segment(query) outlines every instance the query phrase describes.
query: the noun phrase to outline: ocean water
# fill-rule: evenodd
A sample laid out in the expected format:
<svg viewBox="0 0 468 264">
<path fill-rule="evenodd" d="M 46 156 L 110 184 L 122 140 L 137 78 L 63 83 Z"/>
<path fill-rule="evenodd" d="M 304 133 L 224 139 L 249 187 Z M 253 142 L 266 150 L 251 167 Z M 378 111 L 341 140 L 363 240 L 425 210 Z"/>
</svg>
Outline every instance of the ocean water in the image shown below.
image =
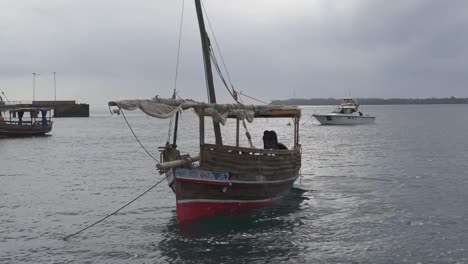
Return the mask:
<svg viewBox="0 0 468 264">
<path fill-rule="evenodd" d="M 468 263 L 468 105 L 422 105 L 418 106 L 363 106 L 362 110 L 378 116 L 375 124 L 349 127 L 320 126 L 312 120 L 301 126 L 302 162 L 302 176 L 288 195 L 279 205 L 243 213 L 233 217 L 216 217 L 182 228 L 176 223 L 174 195 L 164 182 L 133 204 L 101 223 L 66 241 L 61 238 L 103 217 L 140 194 L 160 179 L 155 169 L 155 162 L 144 153 L 133 137 L 121 116 L 112 116 L 107 112 L 95 113 L 91 118 L 55 119 L 52 136 L 21 139 L 0 139 L 0 263 Z M 157 148 L 166 141 L 168 120 L 157 120 L 133 112 L 126 115 L 140 140 L 155 156 L 159 156 Z M 248 126 L 256 146 L 260 146 L 263 129 L 276 130 L 282 143 L 291 144 L 292 127 L 286 126 L 287 120 L 257 120 Z M 197 125 L 192 112 L 183 113 L 178 141 L 181 150 L 195 154 L 198 142 Z M 332 111 L 332 106 L 303 107 L 302 125 L 313 113 Z M 234 143 L 233 123 L 223 128 L 226 142 Z"/>
</svg>

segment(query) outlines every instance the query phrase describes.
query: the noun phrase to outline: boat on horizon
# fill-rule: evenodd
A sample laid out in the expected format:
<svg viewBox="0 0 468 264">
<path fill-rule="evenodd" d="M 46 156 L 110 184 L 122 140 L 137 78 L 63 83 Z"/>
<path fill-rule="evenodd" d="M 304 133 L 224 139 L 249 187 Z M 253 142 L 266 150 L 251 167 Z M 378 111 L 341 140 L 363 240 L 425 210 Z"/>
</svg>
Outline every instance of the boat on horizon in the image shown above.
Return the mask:
<svg viewBox="0 0 468 264">
<path fill-rule="evenodd" d="M 53 123 L 51 115 L 52 109 L 45 107 L 20 107 L 13 105 L 7 105 L 3 104 L 0 108 L 0 137 L 20 137 L 41 136 L 51 132 Z M 2 116 L 7 114 L 8 118 Z"/>
<path fill-rule="evenodd" d="M 367 114 L 363 114 L 359 109 L 359 104 L 353 99 L 343 99 L 342 103 L 338 106 L 335 109 L 332 113 L 326 114 L 313 114 L 312 116 L 322 125 L 348 125 L 367 124 L 374 123 L 376 118 L 375 116 L 371 116 Z"/>
<path fill-rule="evenodd" d="M 237 100 L 237 93 L 232 86 L 232 94 L 236 102 L 232 104 L 217 104 L 216 99 L 211 68 L 212 63 L 217 67 L 214 53 L 204 26 L 204 20 L 200 0 L 195 0 L 195 4 L 200 31 L 206 82 L 208 93 L 208 103 L 190 100 L 176 99 L 175 90 L 172 98 L 155 98 L 148 100 L 126 100 L 109 102 L 109 106 L 127 110 L 139 109 L 148 115 L 157 118 L 173 118 L 173 140 L 161 148 L 161 161 L 157 165 L 158 172 L 166 177 L 169 186 L 175 194 L 176 202 L 177 219 L 180 224 L 220 214 L 233 214 L 239 211 L 272 205 L 280 201 L 290 190 L 294 183 L 298 179 L 301 166 L 301 146 L 299 142 L 299 121 L 301 117 L 301 109 L 296 106 L 256 105 L 246 105 Z M 286 118 L 292 121 L 294 129 L 292 137 L 294 143 L 288 148 L 279 142 L 275 131 L 263 131 L 263 148 L 254 148 L 246 122 L 252 123 L 256 118 Z M 194 110 L 198 119 L 199 150 L 197 155 L 180 154 L 177 143 L 179 112 L 184 110 Z M 219 128 L 229 120 L 236 121 L 235 145 L 225 145 Z M 215 144 L 205 143 L 205 117 L 210 117 L 214 127 Z M 242 124 L 250 146 L 240 146 L 240 128 Z M 231 88 L 225 84 L 227 90 Z"/>
</svg>

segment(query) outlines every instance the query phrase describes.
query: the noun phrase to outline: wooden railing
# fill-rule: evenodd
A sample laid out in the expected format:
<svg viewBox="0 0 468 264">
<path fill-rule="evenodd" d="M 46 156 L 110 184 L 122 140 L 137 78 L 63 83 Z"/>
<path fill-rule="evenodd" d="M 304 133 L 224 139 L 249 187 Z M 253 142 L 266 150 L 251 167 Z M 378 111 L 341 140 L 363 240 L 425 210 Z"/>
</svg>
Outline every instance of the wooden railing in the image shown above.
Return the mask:
<svg viewBox="0 0 468 264">
<path fill-rule="evenodd" d="M 22 105 L 31 104 L 34 102 L 30 101 L 3 101 L 4 105 L 10 106 L 13 105 Z"/>
<path fill-rule="evenodd" d="M 201 145 L 200 158 L 201 156 L 200 164 L 201 168 L 205 170 L 221 172 L 227 172 L 239 174 L 252 174 L 270 176 L 277 178 L 290 177 L 298 172 L 301 166 L 301 154 L 299 149 L 287 150 L 274 150 L 256 149 L 228 146 L 224 146 L 208 144 Z"/>
<path fill-rule="evenodd" d="M 42 125 L 42 121 L 20 121 L 22 122 L 16 121 L 12 121 L 6 120 L 2 123 L 10 125 Z M 49 120 L 47 120 L 47 125 L 50 125 L 52 122 Z"/>
</svg>

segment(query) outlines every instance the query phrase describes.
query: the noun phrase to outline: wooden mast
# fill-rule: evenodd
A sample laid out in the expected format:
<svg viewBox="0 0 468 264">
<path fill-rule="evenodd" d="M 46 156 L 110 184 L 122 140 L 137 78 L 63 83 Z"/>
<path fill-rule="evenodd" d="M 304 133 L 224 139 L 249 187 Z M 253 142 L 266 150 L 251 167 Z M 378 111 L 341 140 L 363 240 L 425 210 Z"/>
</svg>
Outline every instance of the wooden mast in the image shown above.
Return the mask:
<svg viewBox="0 0 468 264">
<path fill-rule="evenodd" d="M 173 135 L 173 147 L 176 147 L 177 140 L 178 126 L 179 116 L 179 112 L 177 112 L 175 118 L 174 130 Z M 176 100 L 176 91 L 174 88 L 174 91 L 172 99 Z"/>
<path fill-rule="evenodd" d="M 208 90 L 209 103 L 216 104 L 216 97 L 214 88 L 212 70 L 211 66 L 210 51 L 210 46 L 209 39 L 206 32 L 202 9 L 200 0 L 195 0 L 195 3 L 200 32 L 203 55 L 205 74 L 206 83 Z M 219 123 L 213 120 L 213 124 L 215 136 L 215 141 L 217 145 L 222 145 L 222 139 L 220 125 Z"/>
</svg>

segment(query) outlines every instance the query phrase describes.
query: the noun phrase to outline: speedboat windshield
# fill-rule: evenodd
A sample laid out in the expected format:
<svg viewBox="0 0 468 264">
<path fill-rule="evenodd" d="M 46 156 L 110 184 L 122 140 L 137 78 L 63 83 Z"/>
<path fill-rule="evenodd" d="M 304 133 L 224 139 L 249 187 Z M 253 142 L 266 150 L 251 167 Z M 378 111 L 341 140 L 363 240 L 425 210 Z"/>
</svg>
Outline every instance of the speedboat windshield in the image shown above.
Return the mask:
<svg viewBox="0 0 468 264">
<path fill-rule="evenodd" d="M 356 110 L 356 109 L 349 107 L 350 108 L 346 107 L 338 107 L 331 113 L 342 114 L 351 114 L 357 111 Z"/>
<path fill-rule="evenodd" d="M 335 113 L 342 114 L 344 113 L 344 109 L 340 107 L 339 107 L 335 108 L 335 110 L 331 113 Z"/>
</svg>

